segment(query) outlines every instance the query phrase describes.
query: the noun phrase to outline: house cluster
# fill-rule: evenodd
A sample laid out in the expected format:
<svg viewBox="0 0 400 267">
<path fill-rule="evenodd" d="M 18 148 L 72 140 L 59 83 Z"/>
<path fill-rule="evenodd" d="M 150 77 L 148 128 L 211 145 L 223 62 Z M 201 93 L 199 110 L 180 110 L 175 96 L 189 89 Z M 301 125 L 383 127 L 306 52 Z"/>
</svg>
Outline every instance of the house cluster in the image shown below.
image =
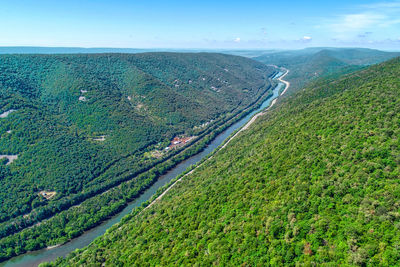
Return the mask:
<svg viewBox="0 0 400 267">
<path fill-rule="evenodd" d="M 187 144 L 189 142 L 194 139 L 194 136 L 190 136 L 192 137 L 173 137 L 175 138 L 171 141 L 170 145 L 165 148 L 165 150 L 169 150 L 174 148 L 183 146 Z"/>
</svg>

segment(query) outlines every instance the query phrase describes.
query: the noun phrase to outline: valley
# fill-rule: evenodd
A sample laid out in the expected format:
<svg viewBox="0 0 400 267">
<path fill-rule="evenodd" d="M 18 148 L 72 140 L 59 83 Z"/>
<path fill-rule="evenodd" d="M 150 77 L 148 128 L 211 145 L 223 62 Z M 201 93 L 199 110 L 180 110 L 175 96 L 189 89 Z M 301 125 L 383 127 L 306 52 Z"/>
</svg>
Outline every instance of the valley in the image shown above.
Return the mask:
<svg viewBox="0 0 400 267">
<path fill-rule="evenodd" d="M 286 79 L 292 83 L 291 93 L 293 93 L 301 89 L 309 83 L 320 78 L 329 77 L 336 78 L 344 74 L 354 72 L 372 64 L 376 64 L 400 55 L 400 52 L 394 52 L 380 51 L 372 49 L 354 48 L 317 47 L 311 47 L 309 48 L 289 51 L 271 52 L 259 55 L 255 54 L 252 58 L 266 64 L 277 65 L 287 68 L 291 70 Z"/>
<path fill-rule="evenodd" d="M 4 56 L 2 86 L 9 89 L 1 91 L 6 109 L 18 108 L 19 112 L 13 113 L 2 121 L 1 130 L 8 133 L 0 141 L 0 148 L 6 151 L 16 152 L 21 156 L 14 163 L 1 168 L 2 186 L 8 190 L 1 193 L 3 214 L 0 226 L 0 251 L 3 259 L 29 251 L 64 243 L 121 211 L 128 203 L 136 198 L 162 175 L 181 161 L 199 152 L 219 133 L 257 106 L 269 93 L 270 86 L 269 78 L 275 73 L 274 69 L 249 60 L 225 55 L 192 54 L 147 54 L 149 55 Z M 113 76 L 131 72 L 133 66 L 120 73 L 116 68 L 112 76 L 105 72 L 104 81 L 96 86 L 108 88 L 89 90 L 90 85 L 85 77 L 98 70 L 88 68 L 87 73 L 79 74 L 70 67 L 69 73 L 56 75 L 85 75 L 82 79 L 75 77 L 68 82 L 66 77 L 63 84 L 52 84 L 49 89 L 58 91 L 59 95 L 43 91 L 42 84 L 48 84 L 52 76 L 47 73 L 63 60 L 81 65 L 81 60 L 94 60 L 91 64 L 103 64 L 120 67 L 134 61 L 139 65 L 147 60 L 152 62 L 148 71 L 154 71 L 155 61 L 159 64 L 163 60 L 183 60 L 182 66 L 175 64 L 171 70 L 156 71 L 157 75 L 171 75 L 155 78 L 148 92 L 141 91 L 143 95 L 139 97 L 138 93 L 130 93 L 133 97 L 122 97 L 121 92 L 130 88 L 129 83 L 118 85 L 121 80 L 113 80 Z M 220 92 L 229 88 L 229 92 L 222 97 L 216 92 L 196 83 L 194 77 L 183 78 L 193 82 L 174 93 L 169 93 L 167 98 L 155 98 L 151 95 L 159 83 L 163 87 L 161 96 L 166 96 L 167 90 L 166 83 L 171 79 L 171 88 L 177 88 L 174 83 L 177 68 L 186 66 L 185 60 L 198 62 L 200 68 L 184 75 L 197 75 L 199 84 L 212 83 L 214 87 L 221 80 Z M 48 63 L 45 75 L 35 77 L 44 77 L 44 81 L 31 80 L 22 72 L 17 72 L 14 78 L 7 74 L 8 62 L 18 62 L 17 64 L 40 64 L 45 67 Z M 159 158 L 148 158 L 146 153 L 167 146 L 172 138 L 178 134 L 195 135 L 199 138 L 189 145 L 179 147 Z M 137 99 L 145 103 L 150 96 L 153 100 L 147 103 L 147 110 L 129 109 L 130 101 Z M 176 110 L 168 113 L 167 108 L 158 116 L 156 112 L 163 101 L 168 101 L 167 106 Z M 202 72 L 202 68 L 211 67 L 221 74 L 214 79 L 206 76 L 212 72 Z M 87 102 L 75 101 L 83 91 L 88 95 Z M 187 100 L 191 95 L 190 90 L 195 90 L 196 104 Z M 194 127 L 212 120 L 212 124 L 205 128 Z M 256 68 L 259 75 L 252 71 L 246 73 L 246 68 Z M 174 122 L 177 112 L 183 112 L 178 121 Z M 217 65 L 207 63 L 219 57 Z M 129 78 L 137 78 L 141 71 L 136 70 L 136 76 L 132 74 Z M 103 116 L 100 121 L 93 120 L 93 116 Z M 39 192 L 53 192 L 50 197 Z M 151 123 L 138 128 L 138 123 Z M 17 240 L 23 247 L 13 245 Z M 89 98 L 89 91 L 97 92 Z M 16 188 L 20 195 L 11 193 Z M 208 100 L 201 103 L 202 95 Z M 184 97 L 186 101 L 173 99 Z M 39 65 L 29 66 L 34 70 Z M 221 101 L 226 101 L 225 110 Z M 12 205 L 13 199 L 20 199 Z M 79 185 L 74 190 L 72 184 Z M 70 165 L 64 163 L 68 158 Z M 247 82 L 247 76 L 253 78 Z M 21 132 L 26 136 L 21 139 Z M 7 209 L 15 209 L 14 213 Z M 64 179 L 71 175 L 70 180 Z M 20 197 L 25 193 L 25 199 Z M 180 110 L 173 106 L 178 105 Z"/>
<path fill-rule="evenodd" d="M 28 267 L 257 266 L 400 266 L 400 0 L 326 1 L 73 1 L 27 1 L 1 0 L 0 13 L 0 267 Z"/>
<path fill-rule="evenodd" d="M 400 258 L 396 248 L 399 242 L 397 225 L 399 202 L 399 129 L 400 59 L 396 58 L 335 79 L 329 78 L 316 80 L 303 90 L 283 98 L 246 130 L 230 141 L 228 145 L 214 154 L 211 158 L 186 175 L 149 208 L 139 207 L 86 248 L 72 253 L 66 258 L 42 266 L 93 265 L 169 265 L 173 264 L 238 265 L 283 265 L 293 262 L 300 264 L 396 265 Z"/>
<path fill-rule="evenodd" d="M 0 158 L 4 164 L 0 166 L 1 181 L 5 191 L 0 193 L 3 212 L 0 218 L 0 255 L 5 262 L 0 266 L 34 266 L 45 261 L 56 260 L 57 264 L 64 262 L 60 257 L 70 258 L 74 250 L 95 245 L 97 239 L 112 232 L 116 227 L 120 230 L 159 205 L 188 179 L 206 167 L 245 135 L 251 134 L 254 128 L 279 107 L 291 108 L 292 103 L 301 100 L 297 106 L 311 103 L 325 94 L 326 85 L 362 72 L 367 66 L 355 65 L 321 68 L 320 77 L 306 78 L 304 73 L 297 77 L 304 68 L 317 69 L 326 62 L 324 51 L 302 56 L 303 63 L 297 62 L 293 70 L 268 63 L 262 56 L 256 59 L 266 64 L 236 56 L 203 53 L 195 54 L 172 53 L 68 55 L 4 55 L 1 83 L 2 103 L 0 148 L 4 153 Z M 272 62 L 296 62 L 297 52 L 288 59 L 277 53 L 266 58 Z M 395 55 L 368 51 L 379 56 L 361 62 L 372 63 Z M 16 68 L 19 64 L 38 71 L 33 76 L 20 67 Z M 357 52 L 344 49 L 336 52 L 336 57 Z M 350 61 L 358 63 L 367 54 L 363 52 Z M 188 73 L 184 71 L 194 64 L 199 67 Z M 55 76 L 62 77 L 63 83 L 53 81 Z M 251 144 L 242 140 L 242 145 Z M 311 246 L 307 245 L 307 250 L 312 251 Z M 59 64 L 67 64 L 60 68 Z"/>
<path fill-rule="evenodd" d="M 150 207 L 156 201 L 162 198 L 163 195 L 188 173 L 193 172 L 188 170 L 197 163 L 206 161 L 211 158 L 208 156 L 213 154 L 218 150 L 223 148 L 222 144 L 226 143 L 236 136 L 231 134 L 239 129 L 243 129 L 243 125 L 247 125 L 248 121 L 258 115 L 275 101 L 284 83 L 277 85 L 273 91 L 273 95 L 266 98 L 259 107 L 232 125 L 217 136 L 207 146 L 204 150 L 179 163 L 165 174 L 158 178 L 156 182 L 150 187 L 141 193 L 142 194 L 119 213 L 100 225 L 86 232 L 81 236 L 76 238 L 65 244 L 55 246 L 42 250 L 34 252 L 30 252 L 25 255 L 18 256 L 8 261 L 4 264 L 0 264 L 0 266 L 36 266 L 41 262 L 53 260 L 58 257 L 62 257 L 75 250 L 88 245 L 97 237 L 103 235 L 110 227 L 124 219 L 124 216 L 129 215 L 133 209 L 145 206 Z M 278 79 L 279 75 L 274 78 Z"/>
</svg>

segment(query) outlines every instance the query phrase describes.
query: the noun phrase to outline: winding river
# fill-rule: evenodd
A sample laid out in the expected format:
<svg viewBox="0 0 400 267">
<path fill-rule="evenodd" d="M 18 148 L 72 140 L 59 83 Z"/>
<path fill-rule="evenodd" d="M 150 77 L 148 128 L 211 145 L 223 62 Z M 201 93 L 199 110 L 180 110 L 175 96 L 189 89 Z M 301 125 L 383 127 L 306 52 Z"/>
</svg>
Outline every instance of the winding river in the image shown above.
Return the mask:
<svg viewBox="0 0 400 267">
<path fill-rule="evenodd" d="M 158 189 L 168 183 L 184 171 L 191 165 L 195 164 L 208 155 L 224 142 L 232 133 L 246 124 L 256 114 L 262 111 L 271 105 L 272 101 L 278 97 L 281 90 L 285 84 L 278 78 L 285 76 L 287 73 L 280 72 L 272 78 L 280 81 L 273 91 L 273 95 L 265 100 L 260 107 L 232 125 L 219 135 L 201 152 L 181 162 L 172 169 L 162 176 L 148 189 L 119 213 L 96 227 L 86 232 L 82 235 L 60 246 L 49 249 L 44 249 L 24 254 L 13 258 L 5 262 L 0 263 L 0 267 L 31 267 L 39 265 L 42 262 L 46 262 L 54 260 L 59 257 L 65 256 L 76 249 L 82 248 L 88 245 L 97 237 L 103 235 L 108 228 L 117 223 L 126 215 L 130 213 L 135 208 L 139 206 L 144 202 L 151 198 L 155 194 Z"/>
</svg>

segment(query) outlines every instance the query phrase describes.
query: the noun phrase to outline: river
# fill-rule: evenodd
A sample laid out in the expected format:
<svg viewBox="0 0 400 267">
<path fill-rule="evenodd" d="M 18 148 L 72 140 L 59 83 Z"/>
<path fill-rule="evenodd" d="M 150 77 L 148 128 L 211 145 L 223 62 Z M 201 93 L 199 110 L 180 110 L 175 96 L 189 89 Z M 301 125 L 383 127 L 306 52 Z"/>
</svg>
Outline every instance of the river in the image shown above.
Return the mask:
<svg viewBox="0 0 400 267">
<path fill-rule="evenodd" d="M 97 237 L 103 235 L 108 228 L 117 223 L 126 215 L 130 213 L 135 208 L 152 197 L 160 187 L 164 186 L 184 171 L 190 166 L 198 162 L 208 155 L 224 142 L 232 133 L 247 123 L 255 114 L 260 112 L 269 106 L 273 100 L 279 96 L 279 90 L 285 85 L 281 82 L 273 89 L 273 95 L 264 101 L 260 107 L 232 125 L 219 135 L 201 152 L 181 162 L 172 169 L 162 176 L 148 189 L 119 213 L 96 227 L 87 231 L 82 235 L 60 246 L 50 249 L 42 249 L 37 251 L 29 252 L 13 258 L 5 262 L 0 263 L 0 267 L 35 267 L 42 262 L 46 262 L 54 260 L 59 257 L 63 257 L 76 249 L 82 248 L 88 245 Z M 282 76 L 284 72 L 280 72 L 273 77 L 275 80 Z"/>
</svg>

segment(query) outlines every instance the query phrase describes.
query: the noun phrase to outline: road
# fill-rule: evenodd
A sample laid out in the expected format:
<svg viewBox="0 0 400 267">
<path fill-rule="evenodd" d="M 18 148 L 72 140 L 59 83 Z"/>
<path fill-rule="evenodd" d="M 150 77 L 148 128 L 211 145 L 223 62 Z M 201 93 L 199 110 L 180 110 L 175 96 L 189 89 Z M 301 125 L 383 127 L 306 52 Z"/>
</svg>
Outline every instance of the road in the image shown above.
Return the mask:
<svg viewBox="0 0 400 267">
<path fill-rule="evenodd" d="M 245 130 L 249 128 L 249 126 L 255 122 L 257 118 L 265 114 L 268 110 L 274 106 L 278 99 L 279 98 L 277 98 L 272 101 L 270 106 L 264 111 L 260 112 L 255 115 L 237 132 L 225 142 L 226 143 L 215 152 L 217 152 L 223 149 L 227 146 L 229 142 L 238 136 L 238 134 Z M 149 208 L 158 201 L 161 200 L 164 195 L 179 182 L 185 177 L 191 174 L 198 168 L 203 164 L 213 158 L 213 154 L 209 158 L 202 163 L 197 166 L 192 170 L 180 178 L 171 185 L 160 195 L 155 199 L 146 207 L 141 211 L 138 215 L 142 214 L 143 211 Z M 280 97 L 285 94 L 288 89 L 290 86 L 290 82 L 283 80 L 283 79 L 289 72 L 289 70 L 284 68 L 280 68 L 276 66 L 274 66 L 274 67 L 285 70 L 286 72 L 278 78 L 279 81 L 285 84 L 285 88 L 279 96 Z"/>
</svg>

